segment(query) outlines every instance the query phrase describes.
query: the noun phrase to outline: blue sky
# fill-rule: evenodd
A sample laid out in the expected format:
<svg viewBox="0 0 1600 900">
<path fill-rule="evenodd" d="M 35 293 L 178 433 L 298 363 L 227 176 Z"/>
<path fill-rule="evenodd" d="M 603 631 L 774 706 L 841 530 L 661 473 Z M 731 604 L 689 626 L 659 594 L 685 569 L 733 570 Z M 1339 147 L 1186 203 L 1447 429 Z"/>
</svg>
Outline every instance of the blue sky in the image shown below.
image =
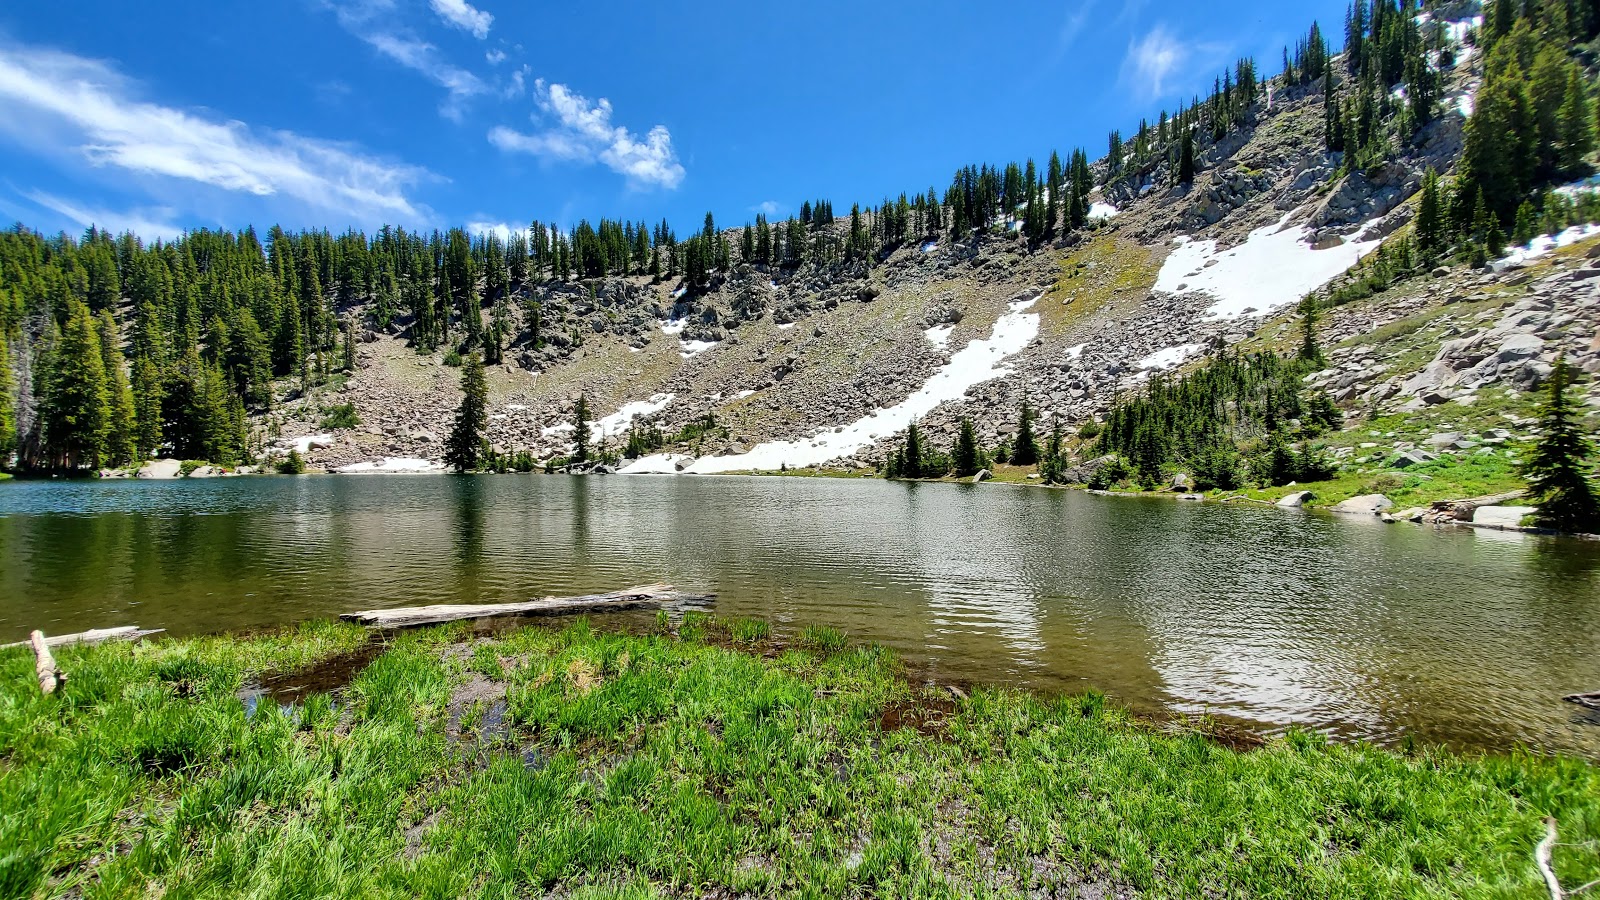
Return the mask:
<svg viewBox="0 0 1600 900">
<path fill-rule="evenodd" d="M 670 219 L 680 232 L 696 228 L 708 208 L 724 225 L 793 212 L 804 198 L 828 197 L 838 208 L 946 184 L 959 165 L 1036 157 L 1081 145 L 1100 156 L 1107 132 L 1208 88 L 1221 67 L 1246 54 L 1276 73 L 1282 49 L 1317 17 L 1331 34 L 1340 30 L 1345 1 L 1220 0 L 1205 4 L 1098 0 L 983 4 L 938 0 L 899 2 L 549 4 L 492 0 L 270 0 L 264 3 L 143 3 L 77 0 L 68 4 L 10 4 L 0 10 L 0 217 L 44 230 L 79 232 L 90 222 L 152 238 L 198 227 L 377 227 L 522 226 L 534 218 L 569 226 L 581 218 Z"/>
</svg>

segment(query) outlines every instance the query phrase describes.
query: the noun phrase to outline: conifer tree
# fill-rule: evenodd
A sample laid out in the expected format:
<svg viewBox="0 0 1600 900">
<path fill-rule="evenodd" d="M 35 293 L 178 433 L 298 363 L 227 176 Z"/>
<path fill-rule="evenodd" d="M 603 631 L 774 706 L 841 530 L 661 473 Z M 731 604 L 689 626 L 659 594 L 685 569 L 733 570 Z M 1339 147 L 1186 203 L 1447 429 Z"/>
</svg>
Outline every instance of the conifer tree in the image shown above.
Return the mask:
<svg viewBox="0 0 1600 900">
<path fill-rule="evenodd" d="M 954 450 L 952 455 L 955 474 L 960 477 L 967 477 L 975 474 L 978 469 L 978 451 L 975 430 L 971 420 L 963 416 Z"/>
<path fill-rule="evenodd" d="M 1302 315 L 1302 341 L 1298 357 L 1306 362 L 1321 365 L 1323 357 L 1317 337 L 1318 305 L 1314 298 L 1308 296 L 1302 301 L 1300 308 Z"/>
<path fill-rule="evenodd" d="M 1600 503 L 1589 480 L 1592 465 L 1589 461 L 1594 451 L 1593 443 L 1582 433 L 1581 410 L 1575 409 L 1566 392 L 1576 381 L 1576 373 L 1563 356 L 1557 359 L 1547 383 L 1547 395 L 1540 411 L 1539 440 L 1530 459 L 1524 463 L 1523 472 L 1529 483 L 1530 495 L 1540 507 L 1535 519 L 1543 526 L 1570 532 L 1600 532 Z"/>
<path fill-rule="evenodd" d="M 485 442 L 484 434 L 487 426 L 487 387 L 483 364 L 477 353 L 470 353 L 464 364 L 461 384 L 463 395 L 445 449 L 445 461 L 457 474 L 478 469 Z"/>
<path fill-rule="evenodd" d="M 1195 162 L 1195 154 L 1192 130 L 1185 130 L 1181 143 L 1180 155 L 1178 171 L 1178 183 L 1188 185 L 1194 182 L 1196 173 Z"/>
<path fill-rule="evenodd" d="M 1445 248 L 1443 208 L 1438 173 L 1430 167 L 1424 175 L 1421 195 L 1419 201 L 1415 226 L 1415 236 L 1418 251 L 1424 261 L 1430 264 L 1442 254 Z"/>
<path fill-rule="evenodd" d="M 10 467 L 12 453 L 16 450 L 16 391 L 10 356 L 9 343 L 4 334 L 0 332 L 0 468 Z"/>
<path fill-rule="evenodd" d="M 1019 466 L 1035 465 L 1040 458 L 1033 428 L 1033 412 L 1029 404 L 1024 400 L 1020 414 L 1017 435 L 1013 443 L 1010 459 L 1011 464 Z"/>
<path fill-rule="evenodd" d="M 580 393 L 575 403 L 573 417 L 575 449 L 573 459 L 579 462 L 587 461 L 590 455 L 589 440 L 589 426 L 590 416 L 587 398 L 585 394 Z M 709 228 L 710 220 L 710 213 L 707 218 Z"/>
<path fill-rule="evenodd" d="M 72 470 L 84 467 L 97 468 L 106 452 L 110 415 L 105 373 L 98 332 L 86 305 L 74 299 L 69 301 L 67 320 L 50 364 L 48 387 L 41 411 L 48 459 L 53 467 Z"/>
<path fill-rule="evenodd" d="M 1557 124 L 1559 143 L 1559 165 L 1563 173 L 1575 174 L 1583 168 L 1587 156 L 1594 150 L 1596 139 L 1593 112 L 1579 67 L 1575 65 L 1568 65 L 1568 79 L 1563 104 L 1557 116 Z"/>
<path fill-rule="evenodd" d="M 99 317 L 99 334 L 101 346 L 102 364 L 106 374 L 109 421 L 106 456 L 107 464 L 115 466 L 135 462 L 136 452 L 135 448 L 137 427 L 133 395 L 125 372 L 120 336 L 109 308 L 102 310 Z"/>
<path fill-rule="evenodd" d="M 916 422 L 912 421 L 908 426 L 907 433 L 902 453 L 900 468 L 900 477 L 912 479 L 919 479 L 925 477 L 923 462 L 924 456 L 921 439 Z"/>
</svg>

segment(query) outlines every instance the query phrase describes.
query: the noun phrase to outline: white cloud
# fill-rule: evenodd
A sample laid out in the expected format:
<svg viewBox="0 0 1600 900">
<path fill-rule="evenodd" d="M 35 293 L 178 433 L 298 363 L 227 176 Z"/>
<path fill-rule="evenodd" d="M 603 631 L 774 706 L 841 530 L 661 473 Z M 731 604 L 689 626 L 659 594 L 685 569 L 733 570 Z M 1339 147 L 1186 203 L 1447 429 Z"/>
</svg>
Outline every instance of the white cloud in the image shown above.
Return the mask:
<svg viewBox="0 0 1600 900">
<path fill-rule="evenodd" d="M 85 229 L 92 226 L 117 234 L 131 232 L 148 242 L 156 240 L 171 242 L 183 234 L 184 229 L 170 222 L 177 212 L 169 207 L 146 210 L 142 209 L 119 211 L 86 208 L 73 202 L 43 192 L 36 191 L 23 194 L 27 199 L 39 206 L 54 211 Z"/>
<path fill-rule="evenodd" d="M 677 188 L 686 172 L 676 159 L 668 128 L 656 124 L 642 139 L 624 127 L 612 124 L 612 105 L 604 98 L 593 104 L 584 96 L 561 84 L 547 84 L 541 79 L 534 82 L 534 95 L 539 108 L 552 123 L 546 130 L 533 134 L 526 134 L 501 126 L 494 127 L 488 134 L 489 141 L 504 151 L 527 153 L 554 160 L 587 163 L 599 162 L 625 177 L 631 186 Z"/>
<path fill-rule="evenodd" d="M 783 204 L 773 200 L 766 200 L 750 208 L 752 212 L 757 212 L 765 215 L 770 218 L 779 215 L 785 208 Z"/>
<path fill-rule="evenodd" d="M 466 229 L 470 235 L 496 235 L 503 244 L 508 242 L 513 229 L 506 222 L 473 221 L 468 223 Z"/>
<path fill-rule="evenodd" d="M 222 121 L 193 112 L 137 100 L 133 87 L 119 74 L 100 62 L 48 49 L 0 46 L 0 127 L 25 147 L 51 157 L 76 154 L 91 165 L 195 182 L 224 190 L 262 196 L 283 195 L 305 203 L 368 219 L 420 220 L 424 216 L 406 195 L 406 188 L 430 176 L 425 170 L 363 155 L 347 145 L 314 139 L 285 131 L 255 129 L 239 121 Z"/>
<path fill-rule="evenodd" d="M 460 121 L 459 101 L 488 91 L 485 83 L 472 73 L 443 61 L 432 44 L 423 41 L 386 32 L 357 32 L 359 37 L 380 52 L 399 63 L 424 75 L 447 90 L 452 102 L 441 108 L 441 114 Z"/>
<path fill-rule="evenodd" d="M 323 0 L 323 5 L 334 11 L 341 27 L 390 59 L 421 74 L 447 90 L 449 96 L 439 110 L 443 116 L 459 122 L 462 117 L 461 103 L 466 99 L 489 92 L 489 87 L 481 78 L 469 71 L 446 61 L 434 45 L 391 26 L 397 16 L 393 0 Z M 461 3 L 467 10 L 472 8 Z"/>
<path fill-rule="evenodd" d="M 531 67 L 525 64 L 512 73 L 509 83 L 502 92 L 503 97 L 510 99 L 522 96 L 526 91 L 526 78 L 531 72 Z"/>
<path fill-rule="evenodd" d="M 502 62 L 507 58 L 507 54 L 503 50 L 495 49 L 485 53 L 485 59 L 491 65 L 497 65 Z"/>
<path fill-rule="evenodd" d="M 1187 61 L 1189 53 L 1182 42 L 1178 41 L 1164 25 L 1158 25 L 1139 40 L 1131 42 L 1122 69 L 1123 80 L 1137 90 L 1147 99 L 1164 95 L 1169 77 Z"/>
<path fill-rule="evenodd" d="M 471 33 L 480 40 L 487 39 L 494 16 L 486 12 L 478 10 L 464 0 L 430 0 L 431 7 L 440 18 L 455 26 Z"/>
</svg>

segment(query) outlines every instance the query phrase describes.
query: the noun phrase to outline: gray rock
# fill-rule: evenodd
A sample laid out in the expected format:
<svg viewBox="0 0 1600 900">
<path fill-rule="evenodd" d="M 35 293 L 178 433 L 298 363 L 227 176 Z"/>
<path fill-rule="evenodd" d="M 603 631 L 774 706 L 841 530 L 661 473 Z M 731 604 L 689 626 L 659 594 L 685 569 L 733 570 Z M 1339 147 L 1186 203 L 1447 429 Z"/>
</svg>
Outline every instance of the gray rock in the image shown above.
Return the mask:
<svg viewBox="0 0 1600 900">
<path fill-rule="evenodd" d="M 1483 525 L 1502 528 L 1510 528 L 1519 527 L 1523 518 L 1536 512 L 1536 507 L 1520 506 L 1482 506 L 1474 510 L 1471 522 L 1476 525 Z"/>
<path fill-rule="evenodd" d="M 1336 504 L 1330 510 L 1334 512 L 1374 516 L 1391 508 L 1394 504 L 1388 498 L 1380 494 L 1371 494 L 1353 497 Z"/>
<path fill-rule="evenodd" d="M 1277 506 L 1283 508 L 1298 508 L 1303 507 L 1306 502 L 1315 498 L 1314 492 L 1306 490 L 1293 492 L 1279 499 L 1276 503 Z"/>
<path fill-rule="evenodd" d="M 992 478 L 991 472 L 987 469 L 981 469 L 971 477 L 971 483 L 975 484 Z"/>
</svg>

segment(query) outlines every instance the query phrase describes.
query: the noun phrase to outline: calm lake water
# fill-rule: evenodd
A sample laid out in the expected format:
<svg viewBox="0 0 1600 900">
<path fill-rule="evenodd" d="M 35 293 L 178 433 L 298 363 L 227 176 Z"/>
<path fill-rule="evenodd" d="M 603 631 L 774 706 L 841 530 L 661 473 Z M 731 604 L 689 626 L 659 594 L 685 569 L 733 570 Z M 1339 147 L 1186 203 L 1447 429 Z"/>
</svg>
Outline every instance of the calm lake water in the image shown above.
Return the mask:
<svg viewBox="0 0 1600 900">
<path fill-rule="evenodd" d="M 824 623 L 894 648 L 930 679 L 1024 685 L 1054 691 L 1096 688 L 1141 712 L 1220 713 L 1274 730 L 1298 723 L 1341 737 L 1393 742 L 1405 736 L 1471 748 L 1529 747 L 1600 757 L 1600 717 L 1559 700 L 1566 693 L 1600 690 L 1600 544 L 1465 530 L 1439 530 L 1263 508 L 1112 498 L 1037 489 L 786 478 L 354 476 L 154 482 L 0 483 L 0 640 L 19 640 L 34 626 L 54 634 L 127 623 L 191 634 L 284 623 L 358 609 L 443 602 L 501 602 L 663 581 L 716 593 L 718 614 L 767 618 L 781 634 Z"/>
</svg>

